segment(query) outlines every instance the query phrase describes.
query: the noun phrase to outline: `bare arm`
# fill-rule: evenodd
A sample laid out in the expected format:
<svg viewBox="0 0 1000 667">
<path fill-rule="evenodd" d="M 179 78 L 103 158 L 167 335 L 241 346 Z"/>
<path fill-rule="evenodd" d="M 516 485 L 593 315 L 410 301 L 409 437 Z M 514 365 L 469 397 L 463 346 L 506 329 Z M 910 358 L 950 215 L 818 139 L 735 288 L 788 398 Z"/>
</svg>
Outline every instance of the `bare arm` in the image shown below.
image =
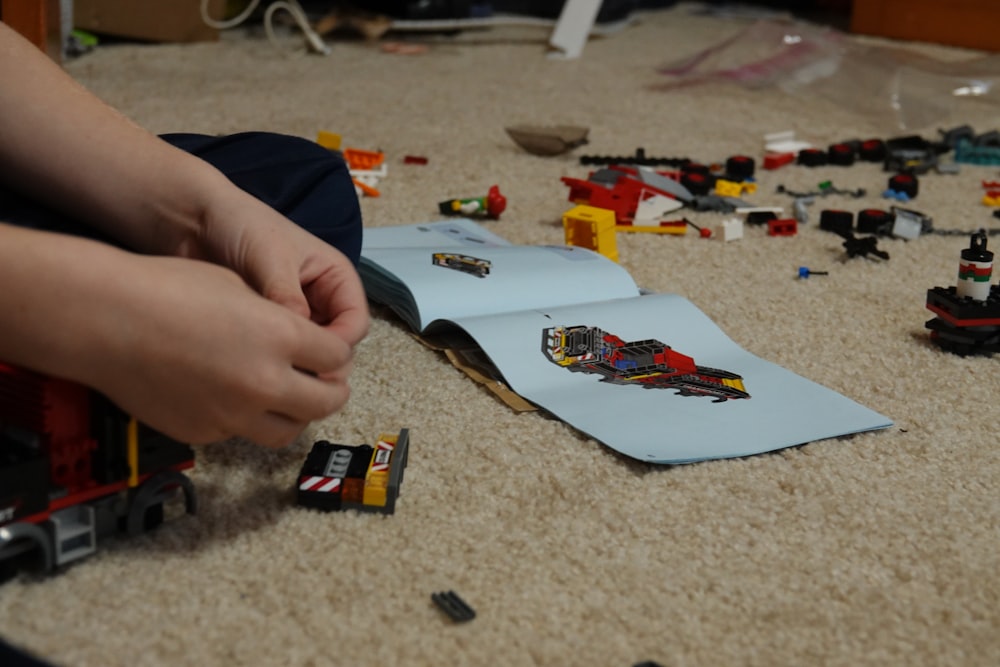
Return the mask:
<svg viewBox="0 0 1000 667">
<path fill-rule="evenodd" d="M 146 252 L 162 252 L 181 243 L 181 234 L 197 234 L 197 224 L 203 215 L 209 199 L 224 177 L 206 164 L 173 147 L 124 117 L 79 85 L 60 68 L 10 28 L 0 22 L 0 112 L 0 176 L 6 184 L 94 224 L 132 248 Z M 147 223 L 135 225 L 137 218 Z"/>
<path fill-rule="evenodd" d="M 305 423 L 339 409 L 347 399 L 352 349 L 368 331 L 367 303 L 358 276 L 347 258 L 237 187 L 210 165 L 167 144 L 98 100 L 25 40 L 0 23 L 0 178 L 4 184 L 90 222 L 141 255 L 90 241 L 0 225 L 0 359 L 92 385 L 151 425 L 182 439 L 199 442 L 238 434 L 271 445 L 288 443 Z"/>
</svg>

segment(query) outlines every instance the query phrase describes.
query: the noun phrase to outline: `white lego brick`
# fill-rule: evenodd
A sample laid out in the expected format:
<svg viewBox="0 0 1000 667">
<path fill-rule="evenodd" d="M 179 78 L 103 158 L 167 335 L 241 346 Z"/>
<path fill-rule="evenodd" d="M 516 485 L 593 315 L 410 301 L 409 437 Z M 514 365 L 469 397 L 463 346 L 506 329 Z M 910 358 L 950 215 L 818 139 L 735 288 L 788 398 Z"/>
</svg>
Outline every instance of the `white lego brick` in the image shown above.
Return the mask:
<svg viewBox="0 0 1000 667">
<path fill-rule="evenodd" d="M 744 224 L 742 220 L 736 217 L 725 219 L 718 223 L 713 231 L 713 236 L 727 242 L 737 240 L 743 238 Z"/>
</svg>

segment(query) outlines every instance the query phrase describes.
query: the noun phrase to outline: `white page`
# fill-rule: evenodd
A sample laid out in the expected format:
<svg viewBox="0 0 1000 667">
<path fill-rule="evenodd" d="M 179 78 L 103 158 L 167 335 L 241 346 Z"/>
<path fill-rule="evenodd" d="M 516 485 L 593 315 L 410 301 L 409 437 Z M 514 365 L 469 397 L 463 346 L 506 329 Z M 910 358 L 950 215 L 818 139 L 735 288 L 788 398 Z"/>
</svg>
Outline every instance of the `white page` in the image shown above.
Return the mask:
<svg viewBox="0 0 1000 667">
<path fill-rule="evenodd" d="M 367 292 L 373 300 L 389 304 L 417 331 L 423 331 L 435 320 L 456 318 L 638 295 L 639 291 L 629 273 L 614 262 L 590 250 L 569 246 L 516 246 L 498 243 L 492 235 L 469 221 L 459 221 L 373 230 L 363 250 L 361 272 Z"/>
</svg>

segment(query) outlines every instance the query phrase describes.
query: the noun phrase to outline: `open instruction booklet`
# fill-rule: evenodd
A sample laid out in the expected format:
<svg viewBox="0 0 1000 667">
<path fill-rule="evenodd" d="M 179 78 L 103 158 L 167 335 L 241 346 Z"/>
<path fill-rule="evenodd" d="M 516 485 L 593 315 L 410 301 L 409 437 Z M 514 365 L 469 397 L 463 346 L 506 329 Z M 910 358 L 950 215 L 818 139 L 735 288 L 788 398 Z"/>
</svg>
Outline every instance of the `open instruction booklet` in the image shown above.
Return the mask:
<svg viewBox="0 0 1000 667">
<path fill-rule="evenodd" d="M 453 219 L 433 223 L 365 229 L 360 270 L 369 299 L 393 308 L 414 331 L 427 335 L 456 326 L 474 339 L 514 392 L 615 450 L 639 460 L 667 464 L 750 455 L 832 437 L 891 426 L 891 420 L 835 392 L 742 350 L 690 301 L 674 294 L 643 294 L 624 268 L 595 252 L 572 246 L 515 246 L 470 220 Z"/>
</svg>

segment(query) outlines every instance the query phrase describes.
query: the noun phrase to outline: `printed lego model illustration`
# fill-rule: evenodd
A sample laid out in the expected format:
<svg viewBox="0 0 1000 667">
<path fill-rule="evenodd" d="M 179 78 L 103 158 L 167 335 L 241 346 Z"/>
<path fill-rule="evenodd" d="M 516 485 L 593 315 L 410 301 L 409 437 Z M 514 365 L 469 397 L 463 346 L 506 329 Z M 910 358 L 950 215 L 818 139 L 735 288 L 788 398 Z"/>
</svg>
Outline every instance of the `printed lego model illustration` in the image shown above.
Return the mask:
<svg viewBox="0 0 1000 667">
<path fill-rule="evenodd" d="M 322 439 L 314 444 L 299 473 L 297 484 L 297 503 L 301 506 L 328 512 L 355 509 L 364 512 L 390 514 L 394 512 L 408 457 L 409 436 L 408 429 L 402 429 L 398 435 L 381 433 L 375 445 L 352 446 L 331 443 Z"/>
<path fill-rule="evenodd" d="M 489 260 L 482 259 L 467 255 L 451 253 L 432 253 L 432 262 L 435 266 L 439 266 L 459 271 L 473 275 L 480 278 L 485 278 L 490 272 L 492 264 Z"/>
<path fill-rule="evenodd" d="M 696 365 L 693 359 L 654 339 L 628 342 L 597 327 L 581 326 L 558 326 L 542 329 L 542 351 L 550 361 L 571 371 L 602 375 L 601 381 L 619 385 L 636 385 L 648 388 L 676 389 L 680 396 L 710 396 L 720 403 L 729 399 L 750 398 L 741 376 L 728 371 Z"/>
<path fill-rule="evenodd" d="M 164 520 L 164 504 L 182 492 L 185 512 L 194 514 L 196 503 L 193 485 L 183 471 L 194 466 L 194 451 L 188 446 L 170 439 L 131 418 L 104 397 L 79 384 L 0 364 L 0 581 L 22 571 L 48 572 L 94 553 L 100 539 L 121 532 L 134 536 L 159 525 Z"/>
<path fill-rule="evenodd" d="M 474 215 L 498 219 L 506 207 L 507 201 L 505 196 L 501 194 L 497 185 L 493 185 L 488 191 L 486 196 L 474 198 L 445 200 L 439 203 L 439 212 L 445 215 L 463 215 L 467 216 Z"/>
<path fill-rule="evenodd" d="M 944 350 L 963 355 L 1000 353 L 1000 284 L 991 285 L 994 252 L 987 250 L 987 234 L 982 230 L 971 235 L 969 247 L 961 252 L 957 284 L 952 287 L 934 287 L 927 291 L 926 307 L 937 316 L 924 324 L 931 331 L 931 340 Z"/>
</svg>

